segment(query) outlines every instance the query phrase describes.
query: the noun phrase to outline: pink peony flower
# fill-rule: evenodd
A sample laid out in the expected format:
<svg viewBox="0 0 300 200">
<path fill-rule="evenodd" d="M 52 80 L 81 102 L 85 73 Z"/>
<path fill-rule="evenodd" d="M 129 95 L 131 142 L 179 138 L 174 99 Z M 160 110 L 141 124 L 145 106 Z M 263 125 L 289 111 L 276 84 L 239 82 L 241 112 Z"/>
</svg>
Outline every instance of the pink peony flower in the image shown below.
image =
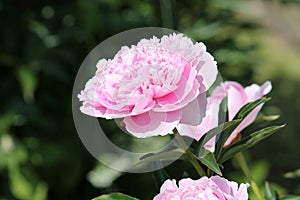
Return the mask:
<svg viewBox="0 0 300 200">
<path fill-rule="evenodd" d="M 159 194 L 155 196 L 153 200 L 248 200 L 248 196 L 247 189 L 249 186 L 249 184 L 241 184 L 239 187 L 237 183 L 218 176 L 213 176 L 209 178 L 203 177 L 198 180 L 193 180 L 189 178 L 183 179 L 179 181 L 179 186 L 177 186 L 175 180 L 166 180 L 161 187 Z"/>
<path fill-rule="evenodd" d="M 132 134 L 138 137 L 145 137 L 169 134 L 179 124 L 198 125 L 205 114 L 206 102 L 206 97 L 205 93 L 216 79 L 217 71 L 216 63 L 211 55 L 206 50 L 204 43 L 193 43 L 189 38 L 185 37 L 181 34 L 174 34 L 168 36 L 164 36 L 160 39 L 154 37 L 151 39 L 142 39 L 136 46 L 124 47 L 110 60 L 101 59 L 97 64 L 97 70 L 95 74 L 86 84 L 85 88 L 78 96 L 83 103 L 80 110 L 87 115 L 109 119 L 118 118 L 124 118 L 123 123 L 128 131 Z"/>
<path fill-rule="evenodd" d="M 254 84 L 245 88 L 243 88 L 240 84 L 236 82 L 229 81 L 225 82 L 213 90 L 212 94 L 207 100 L 206 115 L 203 119 L 200 125 L 195 126 L 184 124 L 179 125 L 178 129 L 181 135 L 185 135 L 200 141 L 203 135 L 213 128 L 218 127 L 218 118 L 219 108 L 222 101 L 226 96 L 228 100 L 228 117 L 229 121 L 232 120 L 237 113 L 242 107 L 248 103 L 259 99 L 270 92 L 272 88 L 271 83 L 268 81 L 261 86 Z M 227 140 L 224 146 L 228 146 L 237 136 L 243 129 L 250 125 L 254 121 L 257 116 L 263 105 L 260 105 L 252 111 L 241 123 L 233 132 Z M 214 151 L 215 141 L 215 136 L 205 146 L 205 148 L 211 151 Z"/>
<path fill-rule="evenodd" d="M 268 81 L 261 86 L 254 84 L 245 88 L 244 88 L 239 84 L 235 82 L 227 82 L 225 85 L 225 90 L 227 91 L 228 103 L 228 117 L 231 121 L 234 117 L 243 106 L 250 102 L 252 102 L 261 98 L 265 95 L 269 93 L 271 91 L 272 87 L 271 83 Z M 261 104 L 252 111 L 241 123 L 233 132 L 227 140 L 224 146 L 228 146 L 237 136 L 237 134 L 241 132 L 241 131 L 252 123 L 253 123 L 257 116 L 263 105 L 264 104 Z"/>
</svg>

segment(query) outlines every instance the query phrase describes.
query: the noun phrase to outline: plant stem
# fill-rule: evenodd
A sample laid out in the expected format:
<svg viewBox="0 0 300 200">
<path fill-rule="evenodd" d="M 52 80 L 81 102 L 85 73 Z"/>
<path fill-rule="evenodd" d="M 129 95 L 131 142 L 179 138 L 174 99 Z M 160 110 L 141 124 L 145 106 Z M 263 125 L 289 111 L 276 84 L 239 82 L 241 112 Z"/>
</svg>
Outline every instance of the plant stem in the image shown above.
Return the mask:
<svg viewBox="0 0 300 200">
<path fill-rule="evenodd" d="M 160 12 L 161 16 L 162 26 L 166 28 L 174 29 L 173 15 L 173 11 L 172 6 L 173 8 L 172 1 L 173 0 L 160 0 Z"/>
<path fill-rule="evenodd" d="M 187 155 L 189 161 L 193 166 L 197 172 L 200 176 L 200 177 L 205 176 L 207 175 L 201 166 L 198 161 L 195 157 L 195 156 L 189 149 L 189 147 L 188 147 L 176 128 L 174 128 L 173 131 L 174 134 L 176 139 L 177 139 L 182 148 L 185 150 L 185 154 Z"/>
<path fill-rule="evenodd" d="M 242 152 L 240 152 L 236 154 L 235 157 L 237 159 L 238 163 L 242 170 L 245 175 L 250 183 L 251 186 L 253 191 L 255 194 L 258 200 L 265 200 L 265 199 L 262 195 L 260 191 L 258 186 L 252 176 L 250 170 L 248 166 L 245 158 Z"/>
</svg>

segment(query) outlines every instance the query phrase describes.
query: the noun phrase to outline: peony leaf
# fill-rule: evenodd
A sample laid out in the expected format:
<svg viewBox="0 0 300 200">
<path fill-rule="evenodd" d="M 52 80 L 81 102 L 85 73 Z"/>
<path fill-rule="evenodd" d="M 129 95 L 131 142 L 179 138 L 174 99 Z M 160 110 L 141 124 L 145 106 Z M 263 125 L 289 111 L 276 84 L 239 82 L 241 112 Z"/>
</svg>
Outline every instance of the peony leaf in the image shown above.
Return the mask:
<svg viewBox="0 0 300 200">
<path fill-rule="evenodd" d="M 31 199 L 34 188 L 34 187 L 30 181 L 22 174 L 19 163 L 13 160 L 11 160 L 8 165 L 8 175 L 10 179 L 10 186 L 13 196 L 14 196 L 18 199 Z"/>
<path fill-rule="evenodd" d="M 279 115 L 270 115 L 268 116 L 264 116 L 260 118 L 257 119 L 256 122 L 270 122 L 276 120 L 281 116 Z"/>
<path fill-rule="evenodd" d="M 155 184 L 158 190 L 159 190 L 160 187 L 165 181 L 166 180 L 170 178 L 166 171 L 164 169 L 163 163 L 159 160 L 156 161 L 153 161 L 153 162 L 152 166 L 153 165 L 155 169 L 159 169 L 154 171 L 153 172 L 153 176 Z"/>
<path fill-rule="evenodd" d="M 142 157 L 135 165 L 145 164 L 146 163 L 153 162 L 159 160 L 176 160 L 180 157 L 185 153 L 183 149 L 177 148 L 176 149 L 165 151 L 160 152 L 156 154 L 148 154 Z"/>
<path fill-rule="evenodd" d="M 271 98 L 264 97 L 262 98 L 257 100 L 249 103 L 243 106 L 238 112 L 234 118 L 234 120 L 238 120 L 236 119 L 242 120 L 234 126 L 229 127 L 228 130 L 224 131 L 221 133 L 216 145 L 215 155 L 218 160 L 220 159 L 223 147 L 226 141 L 231 134 L 235 129 L 241 122 L 241 121 L 249 115 L 255 108 L 261 104 L 266 102 L 270 100 Z"/>
<path fill-rule="evenodd" d="M 239 119 L 247 117 L 247 115 L 251 113 L 255 108 L 261 104 L 266 102 L 270 100 L 272 98 L 268 97 L 264 97 L 262 98 L 257 100 L 249 103 L 243 106 L 238 112 L 234 118 L 237 119 Z"/>
<path fill-rule="evenodd" d="M 222 163 L 229 159 L 237 153 L 245 150 L 253 146 L 259 142 L 265 139 L 273 134 L 285 126 L 286 125 L 281 125 L 279 126 L 273 126 L 262 129 L 251 134 L 240 141 L 231 145 L 225 149 L 219 160 L 218 159 L 219 163 Z"/>
<path fill-rule="evenodd" d="M 300 178 L 300 169 L 295 170 L 290 172 L 288 172 L 284 174 L 284 178 Z"/>
<path fill-rule="evenodd" d="M 34 94 L 37 88 L 38 80 L 38 76 L 31 70 L 26 67 L 22 67 L 18 69 L 18 77 L 23 94 L 24 101 L 28 103 L 33 101 L 34 99 Z"/>
<path fill-rule="evenodd" d="M 278 194 L 275 189 L 271 187 L 271 186 L 267 181 L 265 184 L 265 196 L 266 200 L 279 200 L 278 195 Z"/>
<path fill-rule="evenodd" d="M 203 150 L 205 144 L 211 139 L 223 131 L 228 129 L 234 127 L 234 130 L 237 127 L 242 120 L 240 119 L 236 119 L 238 120 L 235 120 L 227 122 L 221 124 L 215 128 L 212 129 L 204 135 L 206 136 L 202 138 L 204 139 L 201 139 L 196 147 L 196 155 L 199 155 L 201 150 Z"/>
<path fill-rule="evenodd" d="M 87 180 L 96 188 L 106 188 L 111 186 L 114 180 L 116 180 L 120 175 L 121 177 L 122 172 L 115 170 L 101 163 L 97 163 L 96 167 L 88 172 L 86 178 L 87 176 Z M 121 158 L 119 159 L 120 163 L 125 163 L 121 160 L 123 159 Z"/>
<path fill-rule="evenodd" d="M 282 197 L 281 196 L 280 200 L 300 200 L 300 196 L 296 195 L 298 196 L 294 195 L 290 195 Z"/>
<path fill-rule="evenodd" d="M 207 150 L 204 154 L 203 156 L 199 157 L 197 157 L 200 162 L 216 173 L 221 176 L 222 176 L 222 173 L 217 162 L 216 161 L 215 157 L 213 153 Z"/>
<path fill-rule="evenodd" d="M 46 200 L 47 198 L 48 187 L 46 183 L 42 182 L 39 182 L 36 187 L 32 195 L 31 199 L 34 200 Z"/>
<path fill-rule="evenodd" d="M 112 193 L 110 194 L 102 195 L 91 200 L 138 200 L 137 198 L 131 197 L 127 195 L 120 193 Z"/>
</svg>

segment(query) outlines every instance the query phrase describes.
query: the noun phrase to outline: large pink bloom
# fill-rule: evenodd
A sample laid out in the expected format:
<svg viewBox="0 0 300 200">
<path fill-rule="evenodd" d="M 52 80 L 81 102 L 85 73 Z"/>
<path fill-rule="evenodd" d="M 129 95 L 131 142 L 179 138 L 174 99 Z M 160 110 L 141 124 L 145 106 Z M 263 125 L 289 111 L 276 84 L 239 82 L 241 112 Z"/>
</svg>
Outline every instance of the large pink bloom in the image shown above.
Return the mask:
<svg viewBox="0 0 300 200">
<path fill-rule="evenodd" d="M 217 121 L 219 120 L 218 116 L 220 105 L 223 99 L 227 96 L 228 106 L 228 117 L 229 121 L 232 120 L 237 113 L 242 107 L 248 103 L 259 99 L 270 92 L 272 87 L 269 81 L 266 82 L 261 86 L 254 84 L 245 88 L 236 82 L 228 81 L 215 88 L 211 95 L 207 101 L 206 115 L 203 119 L 200 125 L 196 126 L 189 125 L 183 124 L 178 127 L 179 131 L 181 135 L 185 135 L 200 141 L 203 135 L 213 128 L 217 127 L 219 122 Z M 229 137 L 226 142 L 224 146 L 228 146 L 237 136 L 242 130 L 248 126 L 254 121 L 257 116 L 263 105 L 260 105 L 252 111 L 240 124 L 233 132 Z M 204 146 L 211 151 L 214 151 L 215 141 L 215 137 Z"/>
<path fill-rule="evenodd" d="M 174 34 L 160 38 L 142 39 L 136 46 L 126 47 L 122 47 L 112 60 L 107 60 L 103 59 L 98 62 L 96 75 L 87 82 L 84 90 L 78 96 L 83 103 L 80 110 L 87 115 L 109 119 L 118 118 L 124 118 L 124 122 L 127 130 L 132 134 L 138 137 L 146 137 L 158 135 L 165 135 L 171 132 L 179 123 L 193 125 L 198 125 L 205 114 L 206 100 L 205 92 L 212 84 L 216 80 L 217 70 L 216 63 L 211 55 L 206 51 L 206 46 L 202 43 L 197 43 L 193 44 L 191 40 L 181 34 Z"/>
<path fill-rule="evenodd" d="M 239 187 L 236 182 L 225 180 L 227 179 L 217 176 L 213 176 L 209 178 L 203 177 L 198 180 L 194 180 L 187 178 L 179 181 L 179 188 L 177 185 L 175 180 L 169 180 L 165 181 L 161 187 L 160 192 L 157 196 L 155 196 L 153 200 L 248 200 L 248 195 L 247 190 L 248 184 L 241 184 Z"/>
</svg>

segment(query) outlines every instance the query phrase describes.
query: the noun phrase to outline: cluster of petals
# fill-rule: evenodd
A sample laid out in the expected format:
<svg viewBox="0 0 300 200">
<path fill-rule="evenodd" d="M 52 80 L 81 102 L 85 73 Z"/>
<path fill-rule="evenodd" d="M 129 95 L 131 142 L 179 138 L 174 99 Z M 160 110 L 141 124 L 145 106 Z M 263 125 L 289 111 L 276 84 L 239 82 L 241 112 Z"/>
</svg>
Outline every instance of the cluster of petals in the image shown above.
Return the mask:
<svg viewBox="0 0 300 200">
<path fill-rule="evenodd" d="M 101 59 L 97 64 L 97 70 L 94 76 L 86 83 L 85 88 L 78 96 L 83 103 L 80 108 L 81 112 L 91 116 L 109 119 L 124 118 L 123 121 L 127 131 L 135 136 L 140 138 L 167 134 L 180 124 L 192 125 L 194 126 L 199 125 L 205 114 L 206 104 L 207 103 L 206 92 L 214 82 L 218 73 L 216 63 L 211 55 L 206 50 L 204 43 L 193 43 L 192 40 L 181 34 L 174 33 L 160 38 L 143 39 L 136 45 L 122 47 L 113 59 Z"/>
<path fill-rule="evenodd" d="M 206 114 L 202 121 L 200 125 L 196 126 L 181 124 L 178 128 L 181 135 L 185 135 L 195 139 L 199 140 L 210 130 L 218 126 L 219 122 L 219 115 L 220 105 L 226 96 L 227 98 L 228 121 L 233 120 L 235 116 L 242 107 L 248 103 L 259 99 L 270 92 L 272 88 L 272 84 L 268 81 L 261 85 L 253 84 L 245 88 L 237 82 L 229 81 L 223 83 L 217 87 L 212 91 L 211 96 L 207 100 Z M 232 133 L 229 137 L 225 143 L 225 147 L 232 143 L 239 133 L 248 126 L 253 123 L 257 116 L 263 105 L 262 103 L 252 111 L 238 126 Z M 215 143 L 215 138 L 214 136 L 205 146 L 207 150 L 214 151 Z"/>
<path fill-rule="evenodd" d="M 207 177 L 203 177 L 197 180 L 193 180 L 189 178 L 183 179 L 179 181 L 178 187 L 175 180 L 166 180 L 161 187 L 159 194 L 155 196 L 153 200 L 213 200 L 248 200 L 248 196 L 247 189 L 249 186 L 249 184 L 240 184 L 240 187 L 235 181 L 228 181 L 227 179 L 217 176 L 213 176 L 209 178 Z"/>
</svg>

